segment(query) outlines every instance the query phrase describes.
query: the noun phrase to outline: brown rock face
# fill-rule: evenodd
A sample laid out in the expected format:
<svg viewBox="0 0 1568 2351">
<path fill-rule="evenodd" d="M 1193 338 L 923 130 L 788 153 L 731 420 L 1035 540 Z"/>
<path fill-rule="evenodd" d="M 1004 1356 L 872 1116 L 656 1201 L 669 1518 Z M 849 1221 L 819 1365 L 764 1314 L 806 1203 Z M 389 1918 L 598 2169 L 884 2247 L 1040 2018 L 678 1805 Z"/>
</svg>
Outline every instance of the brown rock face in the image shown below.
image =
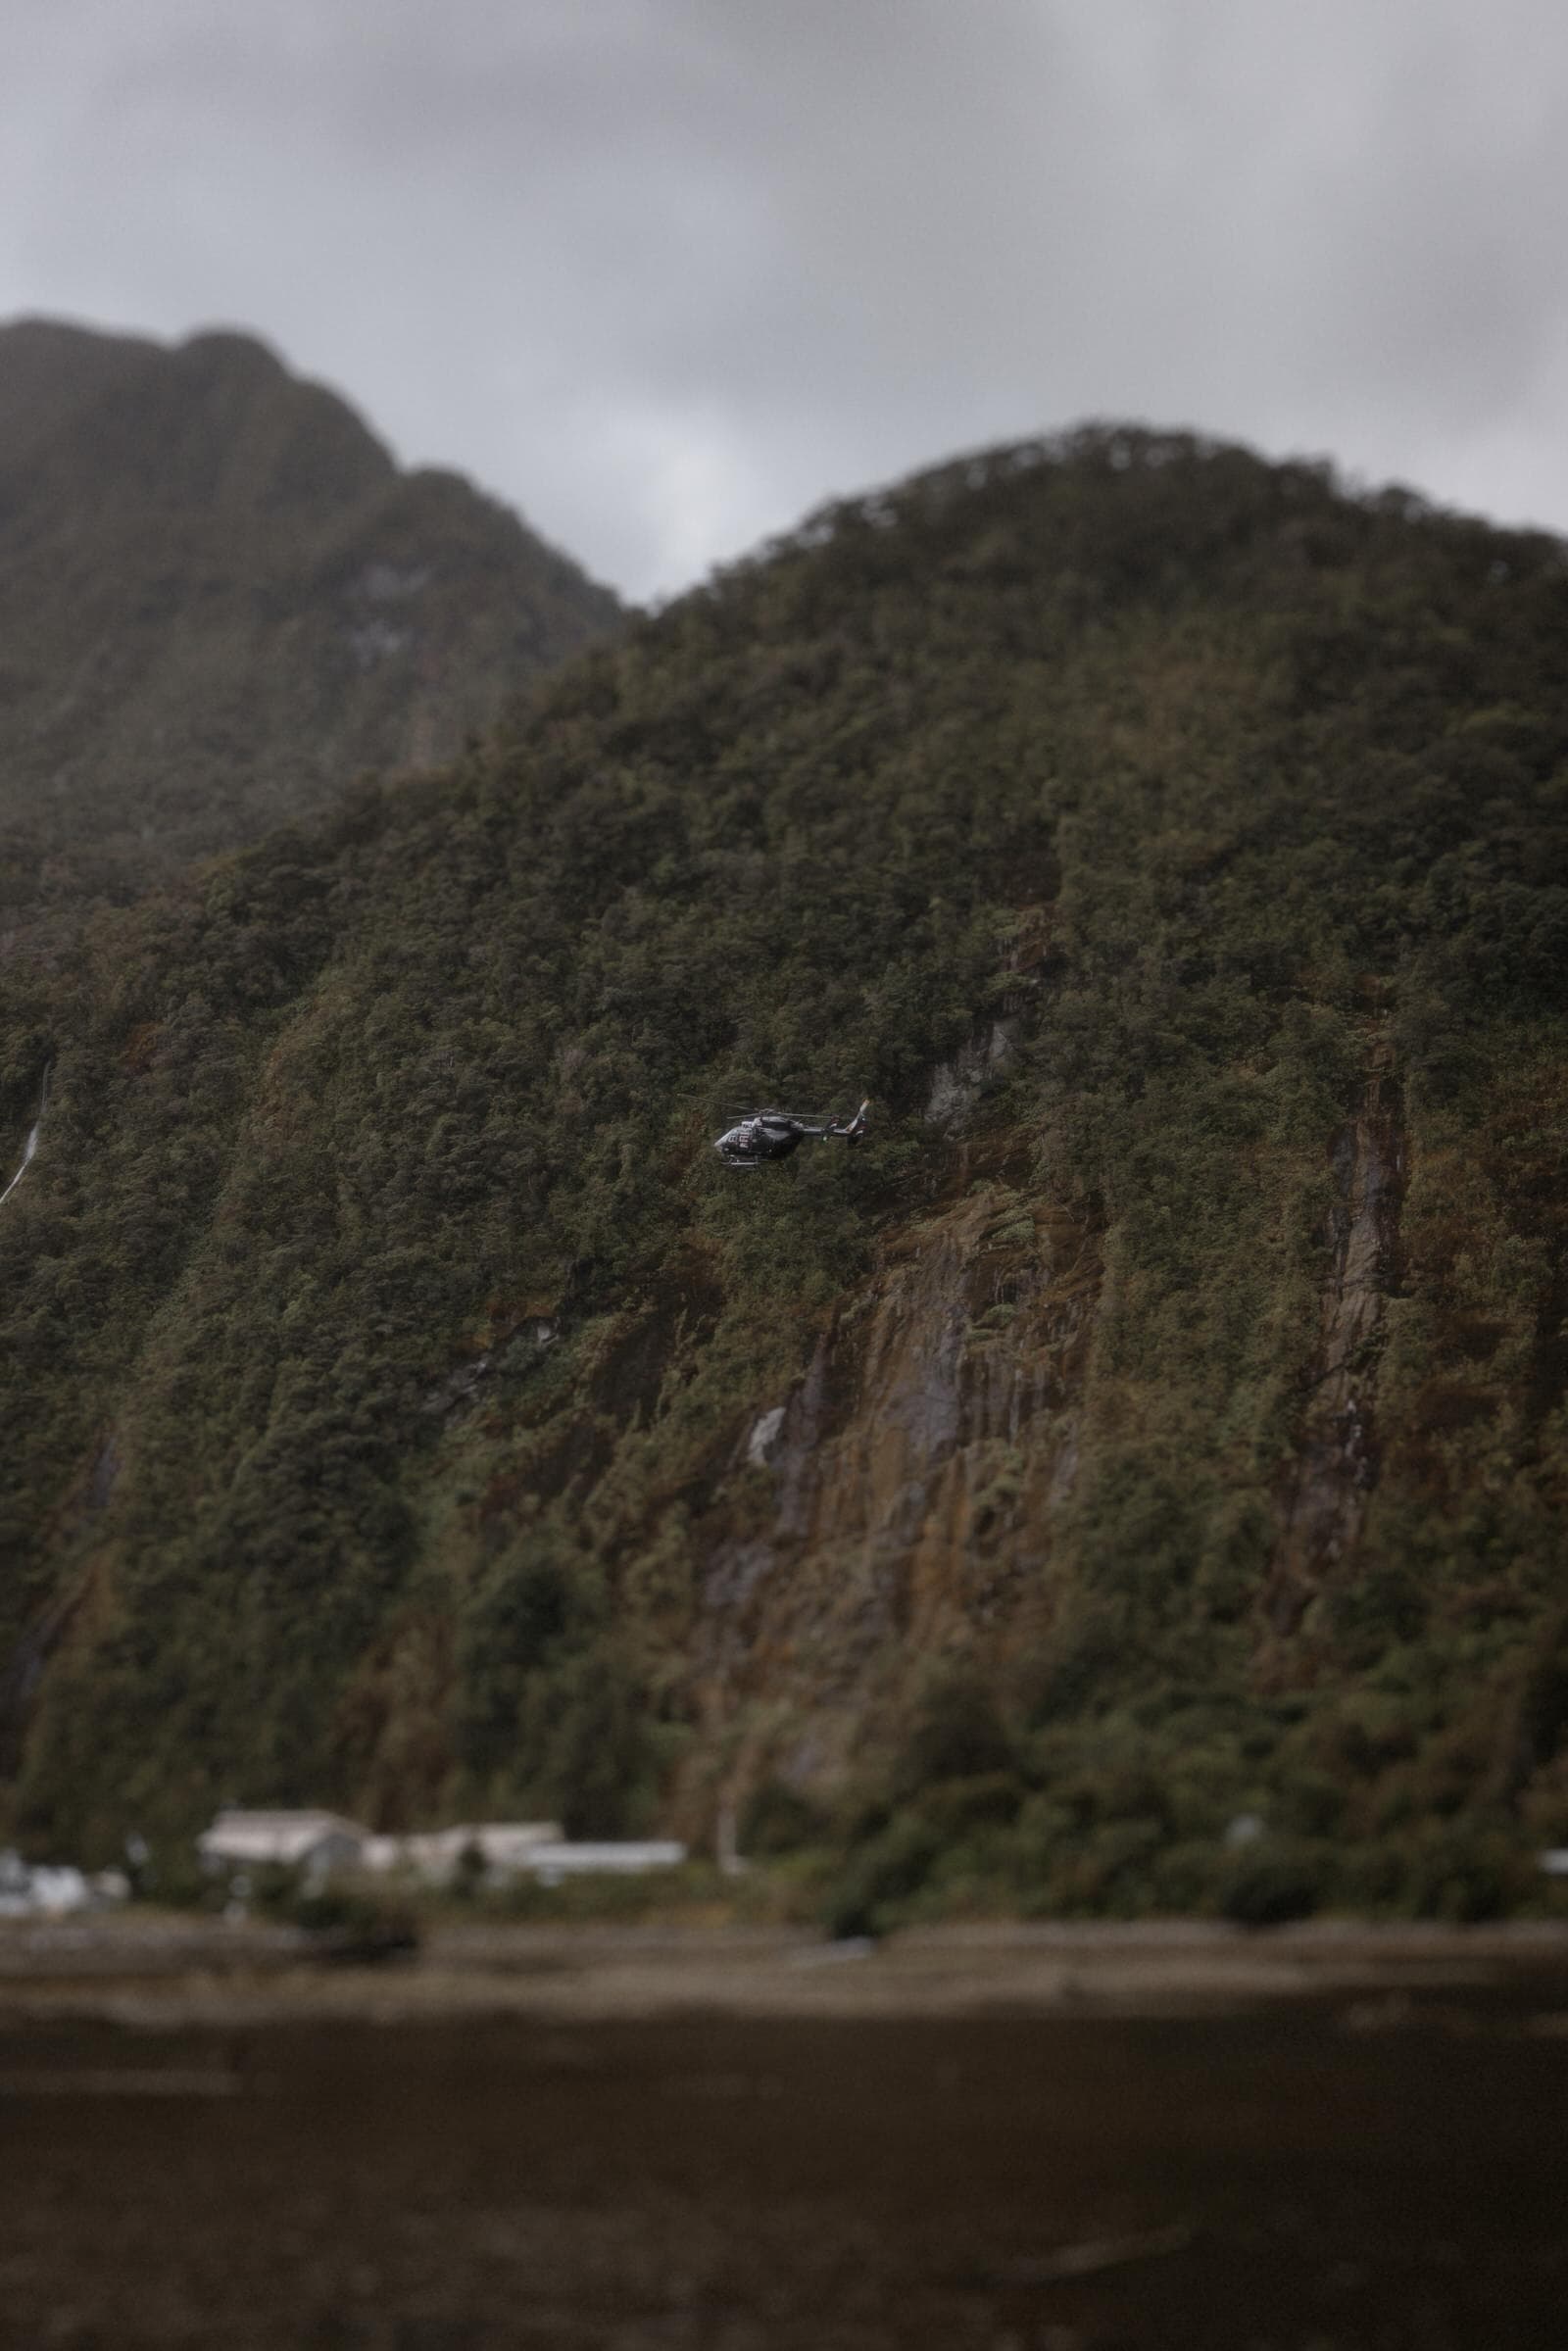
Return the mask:
<svg viewBox="0 0 1568 2351">
<path fill-rule="evenodd" d="M 1378 1470 L 1374 1414 L 1380 1333 L 1396 1276 L 1399 1220 L 1406 1169 L 1399 1093 L 1385 1025 L 1371 1041 L 1362 1102 L 1331 1145 L 1336 1196 L 1330 1217 L 1331 1266 L 1321 1304 L 1320 1332 L 1308 1401 L 1282 1506 L 1283 1532 L 1263 1600 L 1264 1615 L 1275 1634 L 1292 1634 L 1321 1588 L 1352 1555 Z"/>
<path fill-rule="evenodd" d="M 739 1767 L 744 1778 L 773 1746 L 769 1724 L 788 1722 L 788 1743 L 767 1758 L 785 1777 L 808 1782 L 843 1769 L 861 1730 L 925 1662 L 981 1641 L 992 1656 L 1049 1608 L 1054 1516 L 1074 1476 L 1083 1369 L 1100 1285 L 1098 1248 L 1077 1221 L 985 1182 L 949 1209 L 897 1234 L 871 1283 L 833 1318 L 798 1387 L 750 1430 L 747 1452 L 772 1483 L 768 1520 L 761 1535 L 721 1546 L 707 1570 L 701 1641 L 708 1708 L 715 1724 L 746 1713 Z"/>
</svg>

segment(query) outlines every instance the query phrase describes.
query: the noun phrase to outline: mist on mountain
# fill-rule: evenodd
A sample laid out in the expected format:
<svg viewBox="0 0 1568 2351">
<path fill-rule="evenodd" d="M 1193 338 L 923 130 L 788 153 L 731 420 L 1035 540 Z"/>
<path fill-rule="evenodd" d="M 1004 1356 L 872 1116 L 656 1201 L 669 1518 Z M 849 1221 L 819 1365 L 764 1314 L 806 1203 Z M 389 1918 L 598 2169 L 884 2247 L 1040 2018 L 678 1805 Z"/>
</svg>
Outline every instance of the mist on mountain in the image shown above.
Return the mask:
<svg viewBox="0 0 1568 2351">
<path fill-rule="evenodd" d="M 122 900 L 198 855 L 238 846 L 282 823 L 324 811 L 360 769 L 426 766 L 449 759 L 539 671 L 618 624 L 617 600 L 456 474 L 401 471 L 365 424 L 335 394 L 296 379 L 263 344 L 235 332 L 204 332 L 173 348 L 39 319 L 0 326 L 0 933 L 94 895 Z"/>
</svg>

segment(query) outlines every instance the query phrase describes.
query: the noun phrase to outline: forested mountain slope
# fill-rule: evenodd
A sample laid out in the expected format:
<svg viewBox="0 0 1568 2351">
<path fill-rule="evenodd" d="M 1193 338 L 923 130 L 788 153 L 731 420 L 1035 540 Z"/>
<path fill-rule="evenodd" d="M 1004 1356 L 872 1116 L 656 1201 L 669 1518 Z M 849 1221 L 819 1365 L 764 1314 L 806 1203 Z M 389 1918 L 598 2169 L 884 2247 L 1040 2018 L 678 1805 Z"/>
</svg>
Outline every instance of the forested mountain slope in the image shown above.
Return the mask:
<svg viewBox="0 0 1568 2351">
<path fill-rule="evenodd" d="M 0 326 L 0 940 L 31 913 L 77 903 L 86 890 L 122 897 L 193 856 L 249 842 L 281 822 L 323 810 L 360 766 L 397 767 L 447 759 L 531 675 L 617 623 L 616 600 L 456 475 L 404 472 L 340 399 L 291 376 L 262 345 L 234 333 L 202 333 L 174 349 L 39 319 Z"/>
<path fill-rule="evenodd" d="M 1568 574 L 1557 543 L 1338 492 L 1323 473 L 1180 438 L 1107 429 L 963 463 L 840 510 L 568 669 L 445 777 L 359 795 L 322 833 L 286 832 L 216 869 L 200 898 L 101 916 L 72 968 L 9 998 L 0 1073 L 15 1156 L 53 1067 L 37 1156 L 0 1213 L 6 1764 L 20 1832 L 88 1850 L 191 1823 L 215 1798 L 333 1800 L 388 1823 L 557 1807 L 583 1830 L 664 1822 L 701 1837 L 731 1802 L 755 1850 L 813 1845 L 843 1855 L 842 1917 L 1005 1899 L 1044 1908 L 1226 1904 L 1248 1916 L 1337 1900 L 1466 1912 L 1530 1899 L 1536 1847 L 1568 1837 L 1563 973 L 1568 938 Z M 871 1139 L 738 1179 L 708 1149 L 727 1103 L 780 1097 L 843 1105 L 875 1099 Z"/>
</svg>

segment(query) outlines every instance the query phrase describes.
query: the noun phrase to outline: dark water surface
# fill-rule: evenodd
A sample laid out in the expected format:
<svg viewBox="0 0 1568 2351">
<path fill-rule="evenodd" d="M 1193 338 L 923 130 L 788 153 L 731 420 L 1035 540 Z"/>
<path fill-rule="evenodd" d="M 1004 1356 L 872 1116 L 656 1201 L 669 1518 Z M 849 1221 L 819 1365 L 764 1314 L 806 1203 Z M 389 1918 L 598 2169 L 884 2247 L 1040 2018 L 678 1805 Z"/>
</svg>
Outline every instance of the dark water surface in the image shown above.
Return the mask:
<svg viewBox="0 0 1568 2351">
<path fill-rule="evenodd" d="M 1200 2018 L 685 2019 L 577 2025 L 531 2021 L 308 2022 L 140 2032 L 90 2021 L 0 2025 L 0 2341 L 7 2346 L 311 2346 L 313 2351 L 481 2351 L 512 2344 L 657 2351 L 876 2351 L 909 2344 L 966 2351 L 1558 2351 L 1568 2340 L 1568 2036 L 1485 2016 L 1407 2013 L 1396 2002 Z"/>
</svg>

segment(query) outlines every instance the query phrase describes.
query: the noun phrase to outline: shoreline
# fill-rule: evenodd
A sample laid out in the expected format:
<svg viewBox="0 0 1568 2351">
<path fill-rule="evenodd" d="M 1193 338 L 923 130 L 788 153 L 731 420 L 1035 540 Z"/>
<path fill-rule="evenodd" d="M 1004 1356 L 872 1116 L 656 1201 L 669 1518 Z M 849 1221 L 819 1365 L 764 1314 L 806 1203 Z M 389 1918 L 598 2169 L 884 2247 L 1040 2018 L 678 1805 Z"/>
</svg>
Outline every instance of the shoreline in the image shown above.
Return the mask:
<svg viewBox="0 0 1568 2351">
<path fill-rule="evenodd" d="M 51 2016 L 153 2026 L 324 2020 L 459 2024 L 481 2019 L 636 2023 L 698 2013 L 740 2018 L 880 2018 L 1197 2016 L 1350 2003 L 1364 2023 L 1380 1999 L 1391 2023 L 1446 2014 L 1506 2029 L 1568 2033 L 1568 1925 L 1549 1921 L 1468 1926 L 1326 1920 L 1257 1931 L 1210 1921 L 997 1923 L 904 1929 L 877 1943 L 828 1940 L 808 1930 L 747 1927 L 442 1924 L 426 1930 L 416 1951 L 368 1963 L 362 1953 L 293 1928 L 162 1915 L 0 1925 L 0 2026 Z"/>
</svg>

